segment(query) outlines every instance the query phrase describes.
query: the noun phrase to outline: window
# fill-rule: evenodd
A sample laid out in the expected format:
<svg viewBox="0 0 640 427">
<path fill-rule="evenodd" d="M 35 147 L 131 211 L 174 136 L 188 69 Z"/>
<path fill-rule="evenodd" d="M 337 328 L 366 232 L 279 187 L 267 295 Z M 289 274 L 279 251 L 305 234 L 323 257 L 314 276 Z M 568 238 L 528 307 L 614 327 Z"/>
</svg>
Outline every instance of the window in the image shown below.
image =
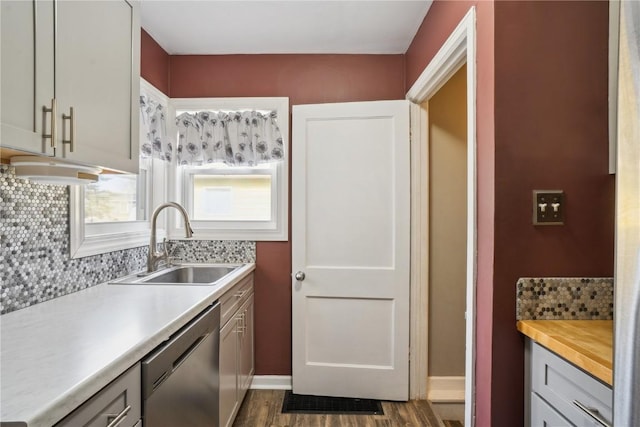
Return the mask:
<svg viewBox="0 0 640 427">
<path fill-rule="evenodd" d="M 189 213 L 196 237 L 204 236 L 217 239 L 278 240 L 279 227 L 280 223 L 286 228 L 286 217 L 283 218 L 282 210 L 287 211 L 286 199 L 281 199 L 287 195 L 281 187 L 286 178 L 282 177 L 282 166 L 272 164 L 253 167 L 233 167 L 217 164 L 213 166 L 181 166 L 178 171 L 181 184 L 182 203 Z"/>
<path fill-rule="evenodd" d="M 157 159 L 141 157 L 138 175 L 127 174 L 103 173 L 99 176 L 99 181 L 85 186 L 70 186 L 70 254 L 72 258 L 77 258 L 147 245 L 149 241 L 149 217 L 153 205 L 163 199 L 166 188 L 164 180 L 167 163 Z M 141 89 L 165 106 L 170 101 L 160 92 L 141 78 Z M 162 232 L 158 235 L 162 237 Z"/>
<path fill-rule="evenodd" d="M 146 186 L 146 169 L 141 169 L 139 175 L 123 174 L 125 175 L 113 174 L 100 175 L 98 182 L 84 186 L 84 224 L 92 224 L 114 222 L 125 222 L 147 219 Z"/>
<path fill-rule="evenodd" d="M 180 165 L 171 178 L 174 191 L 170 198 L 182 204 L 189 213 L 195 238 L 223 240 L 288 240 L 288 137 L 289 123 L 288 98 L 200 98 L 198 99 L 173 99 L 172 104 L 176 117 L 185 112 L 254 110 L 266 113 L 277 110 L 277 121 L 283 141 L 285 156 L 284 161 L 269 163 L 262 163 L 255 166 L 229 166 L 222 163 L 210 163 L 202 166 Z M 170 237 L 181 239 L 184 233 L 182 222 L 177 219 L 171 222 Z"/>
<path fill-rule="evenodd" d="M 146 245 L 149 241 L 149 211 L 151 204 L 151 174 L 154 161 L 150 159 L 141 159 L 139 175 L 125 174 L 101 174 L 98 182 L 84 186 L 70 186 L 71 257 L 76 258 Z"/>
<path fill-rule="evenodd" d="M 237 170 L 230 174 L 228 170 L 212 168 L 201 172 L 193 170 L 190 179 L 193 184 L 187 187 L 188 193 L 186 199 L 190 201 L 189 205 L 192 209 L 193 215 L 192 219 L 196 221 L 269 221 L 273 218 L 271 194 L 275 192 L 271 184 L 276 182 L 270 174 L 271 170 Z"/>
</svg>

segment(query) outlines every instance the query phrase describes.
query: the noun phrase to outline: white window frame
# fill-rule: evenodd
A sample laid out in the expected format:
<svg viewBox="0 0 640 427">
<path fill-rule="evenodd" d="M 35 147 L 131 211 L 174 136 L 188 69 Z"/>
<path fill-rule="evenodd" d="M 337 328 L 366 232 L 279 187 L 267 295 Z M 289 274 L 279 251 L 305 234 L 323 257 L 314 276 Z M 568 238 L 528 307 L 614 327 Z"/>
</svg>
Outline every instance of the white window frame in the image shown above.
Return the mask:
<svg viewBox="0 0 640 427">
<path fill-rule="evenodd" d="M 167 186 L 166 181 L 167 162 L 150 158 L 147 176 L 147 190 L 146 194 L 147 204 L 147 219 L 138 221 L 128 221 L 105 223 L 85 224 L 84 193 L 84 187 L 80 185 L 73 185 L 69 187 L 70 201 L 69 207 L 70 233 L 70 258 L 78 258 L 148 245 L 150 237 L 150 220 L 153 207 L 163 201 Z M 145 80 L 140 78 L 140 90 L 164 105 L 169 105 L 170 101 L 168 97 Z M 163 238 L 166 234 L 164 229 L 158 229 L 158 238 Z"/>
<path fill-rule="evenodd" d="M 263 98 L 176 98 L 171 100 L 169 117 L 175 117 L 176 111 L 229 110 L 275 110 L 285 150 L 285 160 L 275 163 L 272 174 L 272 185 L 276 188 L 272 193 L 272 221 L 190 221 L 194 231 L 193 239 L 210 240 L 288 241 L 289 183 L 289 99 L 285 97 L 265 97 Z M 169 200 L 175 200 L 189 210 L 192 205 L 187 187 L 189 175 L 207 172 L 177 167 L 169 173 L 170 187 Z M 172 239 L 182 239 L 186 233 L 181 220 L 172 211 L 168 235 Z M 230 173 L 246 174 L 266 172 L 260 165 L 254 168 L 239 168 Z M 177 135 L 177 127 L 170 132 Z M 170 124 L 175 126 L 175 120 Z M 225 175 L 230 172 L 225 170 Z"/>
</svg>

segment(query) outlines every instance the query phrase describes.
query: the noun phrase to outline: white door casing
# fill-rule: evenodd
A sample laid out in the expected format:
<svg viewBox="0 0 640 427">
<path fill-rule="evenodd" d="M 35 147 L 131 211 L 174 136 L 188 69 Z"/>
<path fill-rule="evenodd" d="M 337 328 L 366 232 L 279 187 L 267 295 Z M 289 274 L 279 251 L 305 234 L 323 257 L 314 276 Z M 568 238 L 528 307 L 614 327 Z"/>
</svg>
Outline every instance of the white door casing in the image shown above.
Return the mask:
<svg viewBox="0 0 640 427">
<path fill-rule="evenodd" d="M 467 64 L 467 265 L 466 325 L 465 378 L 465 426 L 475 426 L 475 420 L 476 307 L 477 255 L 477 167 L 476 154 L 477 150 L 476 129 L 476 6 L 472 6 L 453 31 L 407 93 L 406 98 L 415 103 L 420 104 L 431 97 L 463 64 Z M 421 335 L 426 330 L 428 321 L 425 311 L 412 310 L 412 364 L 417 366 L 413 368 L 411 398 L 422 398 L 423 387 L 416 384 L 426 380 L 422 373 L 427 367 L 426 353 L 419 350 L 415 352 L 415 344 L 420 345 Z M 414 295 L 425 295 L 427 284 L 418 278 L 427 274 L 428 265 L 420 260 L 420 254 L 415 250 L 412 255 L 414 268 L 421 270 L 416 272 L 412 287 Z M 423 200 L 424 194 L 418 186 L 414 186 L 411 200 L 425 207 Z M 423 224 L 413 232 L 422 232 Z M 413 131 L 420 130 L 419 126 L 414 126 Z M 426 170 L 426 162 L 420 169 Z M 413 135 L 419 140 L 425 139 Z M 415 120 L 412 125 L 418 125 Z M 421 160 L 425 162 L 424 155 Z"/>
<path fill-rule="evenodd" d="M 293 392 L 303 394 L 401 400 L 408 400 L 410 229 L 410 173 L 409 102 L 405 100 L 293 106 L 292 192 L 292 314 Z M 295 274 L 298 270 L 306 275 L 305 280 L 296 280 Z"/>
</svg>

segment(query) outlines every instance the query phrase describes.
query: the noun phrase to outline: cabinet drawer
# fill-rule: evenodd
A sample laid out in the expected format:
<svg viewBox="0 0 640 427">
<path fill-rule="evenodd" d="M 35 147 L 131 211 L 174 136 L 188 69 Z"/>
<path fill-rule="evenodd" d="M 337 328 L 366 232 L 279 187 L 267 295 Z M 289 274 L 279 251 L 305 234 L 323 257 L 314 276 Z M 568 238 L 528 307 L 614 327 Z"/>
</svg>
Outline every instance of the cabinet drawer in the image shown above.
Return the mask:
<svg viewBox="0 0 640 427">
<path fill-rule="evenodd" d="M 533 342 L 531 357 L 532 379 L 531 377 L 532 390 L 540 396 L 573 424 L 579 426 L 601 425 L 574 403 L 576 401 L 589 408 L 609 424 L 611 425 L 613 396 L 611 388 L 538 344 Z"/>
<path fill-rule="evenodd" d="M 135 427 L 141 417 L 141 374 L 140 365 L 136 364 L 126 372 L 112 382 L 58 423 L 55 427 L 76 427 L 80 426 L 91 427 L 105 427 L 112 423 L 117 416 L 121 414 L 121 422 L 114 424 L 120 427 Z"/>
<path fill-rule="evenodd" d="M 248 298 L 253 291 L 253 272 L 224 294 L 220 300 L 221 308 L 221 327 L 223 327 L 227 322 Z"/>
<path fill-rule="evenodd" d="M 531 427 L 572 427 L 572 424 L 550 406 L 533 391 L 531 394 Z"/>
</svg>

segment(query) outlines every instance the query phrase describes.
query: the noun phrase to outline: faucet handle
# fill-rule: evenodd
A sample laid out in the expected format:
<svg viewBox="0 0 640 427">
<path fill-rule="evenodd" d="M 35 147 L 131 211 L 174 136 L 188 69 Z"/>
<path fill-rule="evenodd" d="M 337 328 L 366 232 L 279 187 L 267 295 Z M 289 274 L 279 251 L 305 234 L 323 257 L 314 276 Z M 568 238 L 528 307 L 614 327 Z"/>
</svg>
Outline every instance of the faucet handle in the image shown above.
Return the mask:
<svg viewBox="0 0 640 427">
<path fill-rule="evenodd" d="M 165 237 L 162 242 L 163 250 L 164 257 L 167 258 L 169 257 L 169 254 L 167 242 L 167 238 Z"/>
</svg>

